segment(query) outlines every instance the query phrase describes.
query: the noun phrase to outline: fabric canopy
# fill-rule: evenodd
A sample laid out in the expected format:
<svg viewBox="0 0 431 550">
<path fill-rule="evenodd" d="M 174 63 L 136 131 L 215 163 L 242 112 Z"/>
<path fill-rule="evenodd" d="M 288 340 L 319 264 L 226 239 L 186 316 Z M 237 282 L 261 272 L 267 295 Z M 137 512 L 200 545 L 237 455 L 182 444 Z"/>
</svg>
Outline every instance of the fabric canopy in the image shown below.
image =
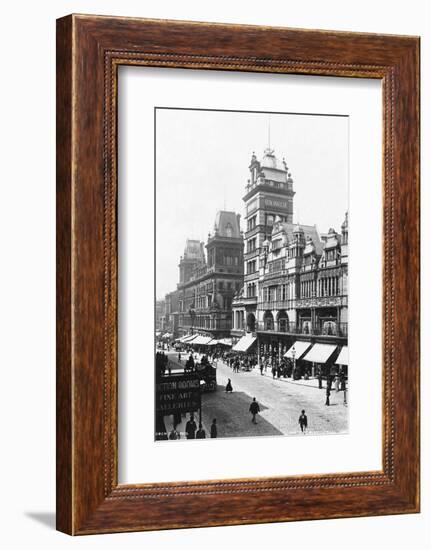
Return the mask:
<svg viewBox="0 0 431 550">
<path fill-rule="evenodd" d="M 250 334 L 247 334 L 240 339 L 232 349 L 232 351 L 242 352 L 246 352 L 252 345 L 256 340 L 256 337 L 254 337 Z"/>
<path fill-rule="evenodd" d="M 192 343 L 198 345 L 207 345 L 212 339 L 213 338 L 209 337 L 198 335 L 193 341 Z"/>
<path fill-rule="evenodd" d="M 198 336 L 196 335 L 190 335 L 183 337 L 182 342 L 184 343 L 188 343 L 190 342 Z"/>
<path fill-rule="evenodd" d="M 207 345 L 212 346 L 214 346 L 220 343 L 219 342 L 217 339 L 212 339 Z"/>
<path fill-rule="evenodd" d="M 348 365 L 348 346 L 343 346 L 341 349 L 341 350 L 335 363 L 341 365 Z"/>
<path fill-rule="evenodd" d="M 312 362 L 321 363 L 325 363 L 336 349 L 337 347 L 336 345 L 322 344 L 314 344 L 313 346 L 302 359 Z"/>
<path fill-rule="evenodd" d="M 296 359 L 300 359 L 305 352 L 307 351 L 311 344 L 311 342 L 297 341 L 291 346 L 291 347 L 284 355 L 284 357 L 293 359 L 293 351 L 295 351 L 295 357 Z"/>
<path fill-rule="evenodd" d="M 230 338 L 224 338 L 219 340 L 218 339 L 218 343 L 226 346 L 232 346 L 232 339 Z"/>
<path fill-rule="evenodd" d="M 165 333 L 164 335 L 163 333 L 163 338 L 171 338 L 173 335 L 170 333 Z"/>
<path fill-rule="evenodd" d="M 156 337 L 159 337 L 161 334 L 160 330 L 159 332 L 158 330 L 155 334 Z"/>
</svg>

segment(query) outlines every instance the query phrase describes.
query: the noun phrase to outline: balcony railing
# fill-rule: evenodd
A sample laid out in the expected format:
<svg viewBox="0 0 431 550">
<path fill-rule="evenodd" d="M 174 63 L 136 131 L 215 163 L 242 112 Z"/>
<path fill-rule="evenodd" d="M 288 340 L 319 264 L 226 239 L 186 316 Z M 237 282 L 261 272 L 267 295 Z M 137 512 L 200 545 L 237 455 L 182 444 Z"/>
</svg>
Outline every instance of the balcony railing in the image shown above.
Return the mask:
<svg viewBox="0 0 431 550">
<path fill-rule="evenodd" d="M 179 328 L 184 330 L 189 332 L 192 328 L 194 332 L 198 332 L 201 330 L 205 331 L 212 330 L 219 330 L 230 331 L 232 328 L 232 320 L 216 320 L 208 323 L 203 323 L 200 325 L 195 323 L 193 324 L 189 322 L 185 321 L 183 323 L 179 323 Z"/>
<path fill-rule="evenodd" d="M 333 296 L 326 296 L 306 298 L 298 298 L 287 300 L 264 300 L 259 302 L 259 309 L 266 310 L 292 309 L 296 308 L 305 309 L 310 308 L 327 307 L 348 306 L 348 297 L 345 295 L 335 295 Z"/>
<path fill-rule="evenodd" d="M 259 304 L 259 309 L 264 310 L 271 310 L 290 309 L 295 307 L 295 300 L 291 300 L 285 299 L 287 300 L 272 300 L 260 301 Z"/>
<path fill-rule="evenodd" d="M 314 325 L 309 322 L 305 324 L 299 325 L 293 322 L 288 322 L 284 320 L 280 320 L 277 322 L 267 321 L 257 323 L 257 331 L 272 333 L 282 333 L 300 335 L 328 336 L 343 337 L 348 337 L 348 323 L 344 322 L 332 322 L 321 321 L 314 324 Z"/>
</svg>

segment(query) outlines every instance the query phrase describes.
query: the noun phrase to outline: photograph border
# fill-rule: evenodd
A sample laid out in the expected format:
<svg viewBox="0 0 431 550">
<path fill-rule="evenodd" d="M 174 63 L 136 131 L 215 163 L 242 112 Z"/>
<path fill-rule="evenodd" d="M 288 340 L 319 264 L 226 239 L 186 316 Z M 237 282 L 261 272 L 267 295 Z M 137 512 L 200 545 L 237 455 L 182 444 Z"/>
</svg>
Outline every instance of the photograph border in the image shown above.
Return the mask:
<svg viewBox="0 0 431 550">
<path fill-rule="evenodd" d="M 57 20 L 57 529 L 70 534 L 82 534 L 241 524 L 419 512 L 419 37 L 218 24 L 80 15 L 73 15 Z M 119 65 L 183 68 L 381 79 L 383 87 L 383 340 L 383 408 L 382 471 L 319 475 L 245 479 L 118 485 L 117 334 L 117 106 L 118 70 Z"/>
</svg>

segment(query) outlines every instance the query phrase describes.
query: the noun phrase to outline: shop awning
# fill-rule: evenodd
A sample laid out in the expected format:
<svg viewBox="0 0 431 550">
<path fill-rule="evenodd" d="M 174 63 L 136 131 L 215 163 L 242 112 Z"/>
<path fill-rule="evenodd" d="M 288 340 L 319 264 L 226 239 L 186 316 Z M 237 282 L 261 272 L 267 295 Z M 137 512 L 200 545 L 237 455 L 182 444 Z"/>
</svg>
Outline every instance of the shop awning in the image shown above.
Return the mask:
<svg viewBox="0 0 431 550">
<path fill-rule="evenodd" d="M 303 359 L 311 362 L 321 363 L 325 363 L 336 349 L 337 347 L 336 345 L 324 344 L 314 344 L 312 348 L 307 352 Z"/>
<path fill-rule="evenodd" d="M 189 343 L 198 336 L 196 335 L 190 335 L 183 337 L 182 342 L 185 343 Z"/>
<path fill-rule="evenodd" d="M 173 335 L 170 333 L 167 333 L 163 334 L 162 338 L 171 338 Z"/>
<path fill-rule="evenodd" d="M 232 349 L 232 351 L 241 352 L 246 352 L 253 344 L 256 340 L 256 337 L 254 337 L 250 334 L 247 334 L 240 339 Z"/>
<path fill-rule="evenodd" d="M 203 335 L 199 335 L 192 341 L 193 345 L 207 345 L 212 339 L 211 337 L 201 336 Z"/>
<path fill-rule="evenodd" d="M 158 330 L 155 334 L 156 337 L 159 337 L 161 334 L 160 330 L 159 332 Z"/>
<path fill-rule="evenodd" d="M 302 356 L 308 349 L 311 345 L 311 342 L 297 341 L 291 346 L 291 347 L 284 355 L 284 357 L 293 359 L 293 351 L 295 351 L 295 358 L 299 360 Z"/>
<path fill-rule="evenodd" d="M 232 346 L 232 339 L 230 338 L 224 338 L 219 340 L 218 339 L 218 343 L 225 346 Z"/>
<path fill-rule="evenodd" d="M 350 364 L 348 362 L 349 357 L 348 356 L 348 346 L 343 346 L 341 349 L 341 350 L 335 363 L 341 365 L 346 365 Z"/>
<path fill-rule="evenodd" d="M 207 345 L 210 346 L 214 346 L 218 344 L 220 342 L 216 339 L 212 339 Z"/>
</svg>

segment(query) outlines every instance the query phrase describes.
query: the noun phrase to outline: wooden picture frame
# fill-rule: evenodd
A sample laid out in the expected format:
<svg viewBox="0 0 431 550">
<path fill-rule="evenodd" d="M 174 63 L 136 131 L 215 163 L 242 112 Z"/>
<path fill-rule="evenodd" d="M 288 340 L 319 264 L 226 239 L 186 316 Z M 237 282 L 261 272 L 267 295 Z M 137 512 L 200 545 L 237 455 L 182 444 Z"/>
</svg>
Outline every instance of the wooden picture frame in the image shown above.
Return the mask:
<svg viewBox="0 0 431 550">
<path fill-rule="evenodd" d="M 240 524 L 419 512 L 419 38 L 414 37 L 107 17 L 72 15 L 57 20 L 57 529 L 68 534 L 82 534 Z M 117 68 L 121 65 L 171 67 L 380 79 L 383 84 L 383 195 L 384 199 L 383 362 L 383 469 L 378 471 L 252 479 L 133 485 L 119 485 L 117 475 L 117 249 L 116 216 L 117 180 Z"/>
</svg>

